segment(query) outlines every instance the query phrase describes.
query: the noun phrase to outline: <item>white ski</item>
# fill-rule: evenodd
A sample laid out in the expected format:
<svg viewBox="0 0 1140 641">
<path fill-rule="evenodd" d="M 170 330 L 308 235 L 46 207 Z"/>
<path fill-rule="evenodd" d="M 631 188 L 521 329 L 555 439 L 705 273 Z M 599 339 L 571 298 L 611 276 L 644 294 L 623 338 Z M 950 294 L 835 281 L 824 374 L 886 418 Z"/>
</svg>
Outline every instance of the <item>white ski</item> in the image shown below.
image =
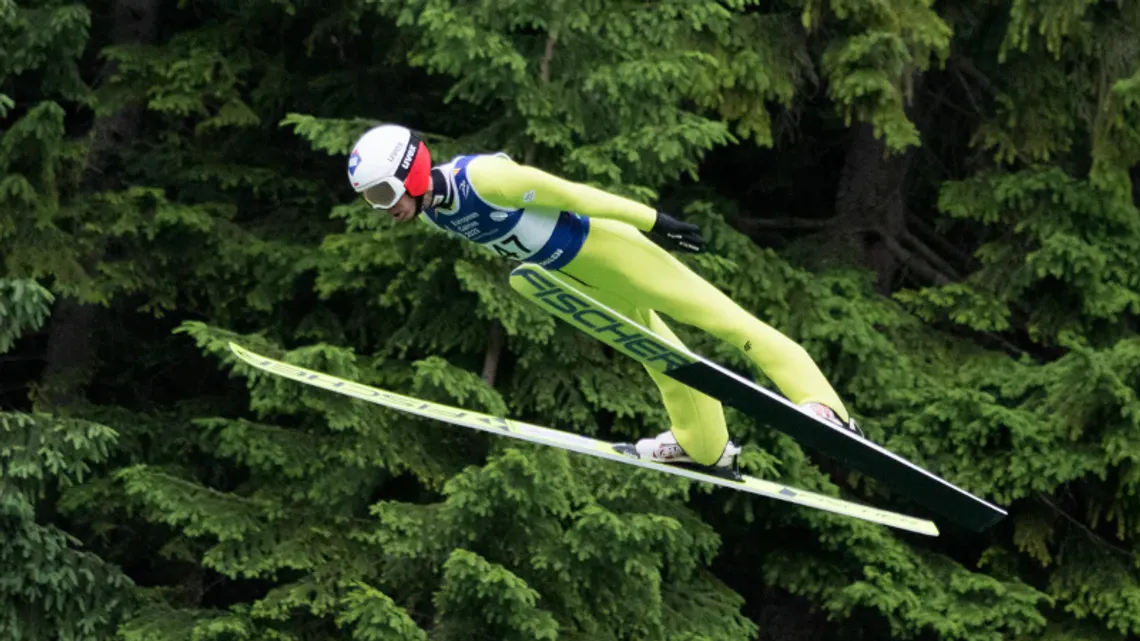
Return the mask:
<svg viewBox="0 0 1140 641">
<path fill-rule="evenodd" d="M 261 370 L 306 384 L 413 414 L 491 433 L 599 457 L 730 488 L 930 536 L 938 536 L 938 529 L 934 522 L 802 490 L 745 475 L 737 481 L 692 469 L 640 459 L 617 451 L 612 443 L 511 419 L 481 413 L 427 401 L 347 380 L 266 357 L 231 342 L 229 347 L 243 361 Z"/>
</svg>

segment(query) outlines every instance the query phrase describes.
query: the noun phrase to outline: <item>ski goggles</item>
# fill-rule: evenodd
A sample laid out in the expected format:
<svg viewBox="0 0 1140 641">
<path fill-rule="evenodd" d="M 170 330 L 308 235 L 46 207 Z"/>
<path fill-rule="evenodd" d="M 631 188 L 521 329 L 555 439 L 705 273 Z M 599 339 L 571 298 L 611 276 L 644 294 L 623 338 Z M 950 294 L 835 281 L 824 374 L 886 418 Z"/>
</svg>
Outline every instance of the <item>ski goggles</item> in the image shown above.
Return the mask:
<svg viewBox="0 0 1140 641">
<path fill-rule="evenodd" d="M 406 191 L 406 188 L 401 179 L 393 176 L 382 179 L 380 182 L 365 189 L 362 195 L 365 200 L 375 209 L 389 209 L 396 204 Z"/>
</svg>

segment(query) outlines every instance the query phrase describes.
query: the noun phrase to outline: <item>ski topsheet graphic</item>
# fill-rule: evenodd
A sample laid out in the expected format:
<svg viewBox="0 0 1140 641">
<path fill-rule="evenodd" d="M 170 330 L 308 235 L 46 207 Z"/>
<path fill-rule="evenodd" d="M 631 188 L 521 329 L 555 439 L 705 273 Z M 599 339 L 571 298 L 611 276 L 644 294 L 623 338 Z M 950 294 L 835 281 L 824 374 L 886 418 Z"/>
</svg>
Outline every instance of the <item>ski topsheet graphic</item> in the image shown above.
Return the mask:
<svg viewBox="0 0 1140 641">
<path fill-rule="evenodd" d="M 791 436 L 801 443 L 845 462 L 868 475 L 881 480 L 931 510 L 975 531 L 984 530 L 1006 516 L 1004 510 L 975 496 L 874 443 L 847 430 L 835 427 L 804 411 L 787 399 L 664 338 L 590 297 L 565 279 L 534 264 L 521 264 L 512 271 L 510 281 L 512 288 L 548 312 L 632 358 L 728 405 L 736 408 Z"/>
<path fill-rule="evenodd" d="M 423 400 L 351 381 L 263 356 L 231 342 L 230 349 L 245 362 L 261 370 L 306 384 L 394 409 L 456 425 L 620 462 L 780 500 L 892 527 L 932 536 L 939 535 L 938 527 L 931 521 L 793 488 L 774 482 L 745 475 L 738 481 L 691 469 L 645 460 L 617 452 L 612 443 L 507 418 L 499 417 Z"/>
</svg>

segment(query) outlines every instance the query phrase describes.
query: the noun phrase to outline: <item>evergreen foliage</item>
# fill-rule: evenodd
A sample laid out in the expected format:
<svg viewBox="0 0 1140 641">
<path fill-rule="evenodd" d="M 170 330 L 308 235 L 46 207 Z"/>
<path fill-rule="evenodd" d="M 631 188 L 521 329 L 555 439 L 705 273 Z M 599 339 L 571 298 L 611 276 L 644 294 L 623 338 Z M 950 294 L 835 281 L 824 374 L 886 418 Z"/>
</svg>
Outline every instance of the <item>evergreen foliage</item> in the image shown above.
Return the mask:
<svg viewBox="0 0 1140 641">
<path fill-rule="evenodd" d="M 237 3 L 0 1 L 0 639 L 119 641 L 562 639 L 589 641 L 728 639 L 1124 640 L 1140 636 L 1140 190 L 1140 8 L 1135 3 L 862 1 L 763 3 L 747 0 L 656 1 L 258 0 Z M 442 425 L 267 376 L 232 357 L 227 341 L 350 379 L 434 400 L 611 439 L 639 438 L 665 427 L 660 397 L 639 365 L 549 317 L 510 290 L 502 258 L 421 225 L 393 225 L 355 197 L 344 180 L 345 155 L 358 134 L 384 120 L 423 130 L 437 162 L 459 153 L 505 150 L 518 160 L 652 204 L 702 226 L 709 253 L 682 258 L 743 305 L 809 349 L 876 442 L 1011 510 L 1009 519 L 981 535 L 948 528 L 934 540 L 599 460 Z M 730 408 L 729 427 L 749 472 L 806 488 L 910 511 L 909 502 Z M 690 348 L 765 381 L 740 353 L 690 328 L 674 325 Z"/>
</svg>

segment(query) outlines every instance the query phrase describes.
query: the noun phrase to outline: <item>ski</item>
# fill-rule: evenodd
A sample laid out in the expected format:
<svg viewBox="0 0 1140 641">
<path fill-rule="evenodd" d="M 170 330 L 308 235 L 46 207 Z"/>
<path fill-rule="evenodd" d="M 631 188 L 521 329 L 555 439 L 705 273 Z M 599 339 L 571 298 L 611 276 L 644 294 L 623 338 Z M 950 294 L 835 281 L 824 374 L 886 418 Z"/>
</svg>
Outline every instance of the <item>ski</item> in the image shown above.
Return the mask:
<svg viewBox="0 0 1140 641">
<path fill-rule="evenodd" d="M 920 534 L 938 536 L 937 526 L 931 521 L 893 512 L 795 488 L 743 474 L 736 480 L 697 470 L 641 459 L 616 449 L 617 444 L 516 420 L 491 415 L 419 399 L 348 380 L 267 357 L 232 342 L 228 346 L 241 360 L 260 370 L 312 386 L 412 414 L 460 426 L 632 465 L 796 504 Z"/>
<path fill-rule="evenodd" d="M 1007 516 L 1006 511 L 961 489 L 882 447 L 847 430 L 835 427 L 803 410 L 787 399 L 731 371 L 663 338 L 584 293 L 566 278 L 548 271 L 537 265 L 523 263 L 511 271 L 510 286 L 549 313 L 632 358 L 758 419 L 813 449 L 842 461 L 883 482 L 927 508 L 973 531 L 982 531 Z"/>
</svg>

